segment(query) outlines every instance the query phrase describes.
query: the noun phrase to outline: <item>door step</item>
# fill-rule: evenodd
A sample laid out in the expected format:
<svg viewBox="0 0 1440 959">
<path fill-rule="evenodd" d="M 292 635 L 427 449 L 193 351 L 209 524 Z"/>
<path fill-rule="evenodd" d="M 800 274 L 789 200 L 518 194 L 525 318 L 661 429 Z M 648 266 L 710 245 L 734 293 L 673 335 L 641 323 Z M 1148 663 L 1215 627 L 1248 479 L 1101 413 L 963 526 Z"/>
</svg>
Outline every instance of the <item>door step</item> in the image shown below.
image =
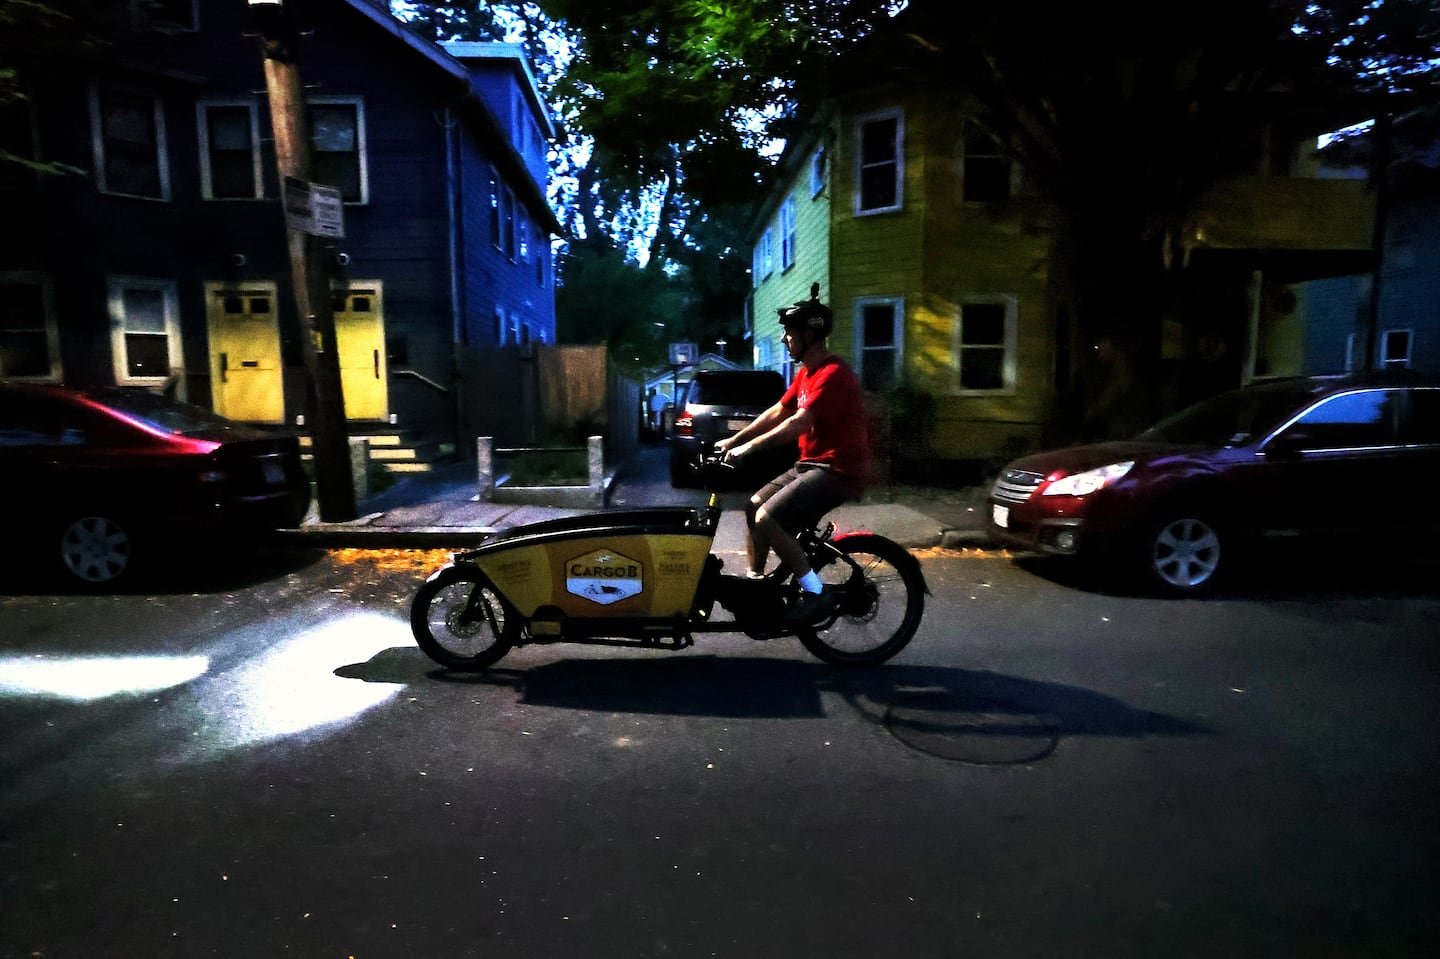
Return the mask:
<svg viewBox="0 0 1440 959">
<path fill-rule="evenodd" d="M 367 439 L 370 462 L 392 473 L 423 473 L 433 471 L 437 466 L 452 461 L 456 451 L 454 444 L 395 430 L 365 432 L 351 430 L 350 437 Z M 312 459 L 310 435 L 300 435 L 302 457 L 307 460 Z"/>
</svg>

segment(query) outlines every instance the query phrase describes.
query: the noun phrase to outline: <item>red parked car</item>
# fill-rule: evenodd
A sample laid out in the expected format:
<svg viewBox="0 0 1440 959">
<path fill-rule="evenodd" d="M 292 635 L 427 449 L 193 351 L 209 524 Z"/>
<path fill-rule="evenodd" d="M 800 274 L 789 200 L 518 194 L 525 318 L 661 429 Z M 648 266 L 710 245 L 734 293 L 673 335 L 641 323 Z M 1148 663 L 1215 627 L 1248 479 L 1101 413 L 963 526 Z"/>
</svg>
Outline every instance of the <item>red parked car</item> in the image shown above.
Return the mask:
<svg viewBox="0 0 1440 959">
<path fill-rule="evenodd" d="M 1140 572 L 1157 590 L 1174 595 L 1205 594 L 1234 570 L 1237 558 L 1266 539 L 1315 537 L 1326 549 L 1356 536 L 1410 541 L 1440 531 L 1440 515 L 1400 500 L 1426 478 L 1440 475 L 1440 382 L 1394 372 L 1342 376 L 1276 379 L 1215 396 L 1181 412 L 1128 441 L 1095 444 L 1033 454 L 1008 463 L 991 490 L 989 534 L 993 542 L 1012 548 L 1066 556 L 1088 556 Z"/>
<path fill-rule="evenodd" d="M 151 391 L 122 388 L 80 390 L 56 386 L 0 383 L 0 474 L 4 479 L 8 559 L 14 562 L 19 550 L 34 549 L 36 558 L 87 585 L 113 584 L 166 544 L 228 534 L 227 548 L 278 528 L 297 526 L 308 510 L 311 494 L 296 438 L 235 423 L 199 407 L 172 401 Z"/>
</svg>

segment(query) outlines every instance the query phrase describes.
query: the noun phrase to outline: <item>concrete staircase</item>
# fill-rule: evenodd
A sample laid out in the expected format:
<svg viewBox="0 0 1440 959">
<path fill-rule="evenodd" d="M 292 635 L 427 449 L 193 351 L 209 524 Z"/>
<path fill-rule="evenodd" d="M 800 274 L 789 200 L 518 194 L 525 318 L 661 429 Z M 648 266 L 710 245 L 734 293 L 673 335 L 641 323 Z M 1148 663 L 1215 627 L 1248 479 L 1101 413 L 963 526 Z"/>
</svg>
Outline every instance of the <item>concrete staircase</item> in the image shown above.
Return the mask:
<svg viewBox="0 0 1440 959">
<path fill-rule="evenodd" d="M 437 465 L 452 461 L 456 452 L 454 444 L 393 427 L 379 427 L 372 430 L 353 425 L 348 434 L 353 438 L 362 438 L 368 441 L 370 462 L 396 474 L 424 473 L 433 471 Z M 302 434 L 300 438 L 303 458 L 311 459 L 311 437 Z"/>
</svg>

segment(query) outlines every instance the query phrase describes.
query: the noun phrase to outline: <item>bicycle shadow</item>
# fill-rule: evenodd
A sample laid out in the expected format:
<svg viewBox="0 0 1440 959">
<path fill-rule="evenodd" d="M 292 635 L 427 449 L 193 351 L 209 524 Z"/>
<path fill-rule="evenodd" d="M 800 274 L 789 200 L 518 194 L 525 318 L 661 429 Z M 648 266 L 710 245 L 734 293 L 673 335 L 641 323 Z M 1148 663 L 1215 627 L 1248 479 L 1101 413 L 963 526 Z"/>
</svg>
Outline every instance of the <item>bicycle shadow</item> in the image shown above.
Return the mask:
<svg viewBox="0 0 1440 959">
<path fill-rule="evenodd" d="M 338 668 L 335 674 L 368 681 L 409 684 L 426 680 L 467 687 L 488 686 L 514 690 L 519 703 L 528 707 L 611 713 L 739 719 L 804 719 L 825 717 L 825 694 L 838 695 L 861 719 L 884 727 L 908 746 L 933 755 L 975 763 L 1012 763 L 1044 758 L 1062 738 L 1080 736 L 1134 738 L 1212 735 L 1210 728 L 1178 717 L 1134 707 L 1116 698 L 1081 687 L 959 667 L 888 665 L 869 670 L 842 670 L 819 663 L 756 657 L 695 656 L 564 659 L 528 668 L 496 668 L 472 675 L 435 670 L 417 649 L 396 649 L 381 651 L 367 663 Z"/>
</svg>

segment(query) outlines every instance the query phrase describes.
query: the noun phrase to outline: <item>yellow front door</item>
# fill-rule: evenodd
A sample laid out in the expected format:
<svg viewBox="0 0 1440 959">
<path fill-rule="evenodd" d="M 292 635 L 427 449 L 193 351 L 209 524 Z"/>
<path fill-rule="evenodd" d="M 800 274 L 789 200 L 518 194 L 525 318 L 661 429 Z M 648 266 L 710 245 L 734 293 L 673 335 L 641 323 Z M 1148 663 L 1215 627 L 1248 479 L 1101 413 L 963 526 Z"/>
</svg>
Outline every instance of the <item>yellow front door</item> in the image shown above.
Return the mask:
<svg viewBox="0 0 1440 959">
<path fill-rule="evenodd" d="M 283 378 L 275 283 L 255 283 L 236 285 L 209 282 L 206 286 L 207 323 L 209 335 L 213 406 L 216 412 L 231 419 L 262 423 L 281 423 L 284 419 Z"/>
<path fill-rule="evenodd" d="M 352 281 L 346 288 L 334 290 L 333 306 L 345 417 L 350 420 L 386 420 L 389 416 L 382 294 L 382 283 Z"/>
</svg>

